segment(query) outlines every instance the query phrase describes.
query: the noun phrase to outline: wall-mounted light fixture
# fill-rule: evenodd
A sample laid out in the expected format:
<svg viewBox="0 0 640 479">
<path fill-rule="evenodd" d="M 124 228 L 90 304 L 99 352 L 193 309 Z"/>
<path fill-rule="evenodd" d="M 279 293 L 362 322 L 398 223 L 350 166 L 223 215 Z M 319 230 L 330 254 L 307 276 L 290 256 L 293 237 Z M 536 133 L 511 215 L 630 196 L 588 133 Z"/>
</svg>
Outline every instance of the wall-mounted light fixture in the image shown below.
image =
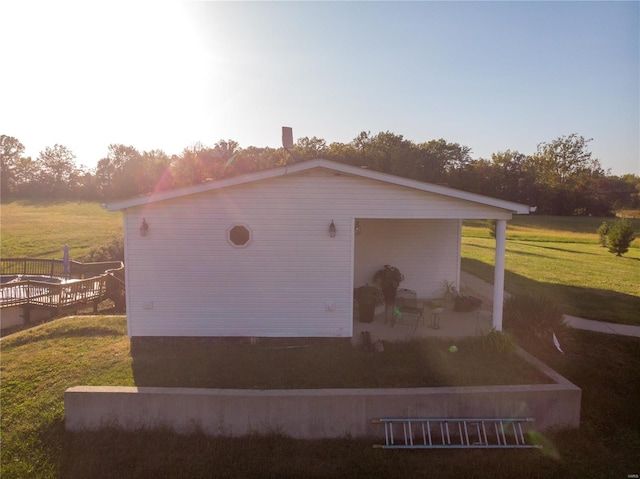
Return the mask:
<svg viewBox="0 0 640 479">
<path fill-rule="evenodd" d="M 356 220 L 354 230 L 356 235 L 359 235 L 361 232 L 361 228 L 360 224 L 358 220 Z"/>
<path fill-rule="evenodd" d="M 147 223 L 145 218 L 143 218 L 142 223 L 140 227 L 140 235 L 143 236 L 143 237 L 148 235 L 149 231 L 149 224 Z"/>
<path fill-rule="evenodd" d="M 336 227 L 333 220 L 332 220 L 330 225 L 329 228 L 329 235 L 332 239 L 333 238 L 336 236 Z"/>
</svg>

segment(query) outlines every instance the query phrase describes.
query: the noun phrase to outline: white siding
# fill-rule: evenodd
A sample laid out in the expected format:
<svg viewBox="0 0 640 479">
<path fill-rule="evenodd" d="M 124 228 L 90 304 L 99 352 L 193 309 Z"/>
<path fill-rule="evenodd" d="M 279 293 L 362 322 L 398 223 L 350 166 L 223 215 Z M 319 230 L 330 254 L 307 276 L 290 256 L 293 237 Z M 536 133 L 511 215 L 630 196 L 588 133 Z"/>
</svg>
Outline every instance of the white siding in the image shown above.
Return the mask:
<svg viewBox="0 0 640 479">
<path fill-rule="evenodd" d="M 355 237 L 355 287 L 372 282 L 373 276 L 383 265 L 388 264 L 398 267 L 405 277 L 400 287 L 415 290 L 420 298 L 433 298 L 442 296 L 441 286 L 444 279 L 459 284 L 459 220 L 395 220 L 360 220 L 361 233 Z"/>
<path fill-rule="evenodd" d="M 405 274 L 404 286 L 418 290 L 421 295 L 432 296 L 440 281 L 457 278 L 459 266 L 459 218 L 510 218 L 510 214 L 500 209 L 362 178 L 313 170 L 305 173 L 274 178 L 150 204 L 125 210 L 127 283 L 129 328 L 131 336 L 350 336 L 352 332 L 352 293 L 355 273 L 356 285 L 382 264 L 396 264 Z M 227 241 L 227 230 L 235 224 L 244 224 L 252 230 L 252 241 L 246 248 L 236 248 Z M 403 218 L 390 227 L 365 218 Z M 356 217 L 360 219 L 363 230 L 354 243 L 353 222 Z M 143 217 L 151 228 L 148 236 L 142 238 L 138 232 Z M 337 236 L 330 239 L 327 228 L 333 219 L 337 228 Z M 421 222 L 415 219 L 439 219 Z M 351 255 L 355 248 L 355 265 Z"/>
</svg>

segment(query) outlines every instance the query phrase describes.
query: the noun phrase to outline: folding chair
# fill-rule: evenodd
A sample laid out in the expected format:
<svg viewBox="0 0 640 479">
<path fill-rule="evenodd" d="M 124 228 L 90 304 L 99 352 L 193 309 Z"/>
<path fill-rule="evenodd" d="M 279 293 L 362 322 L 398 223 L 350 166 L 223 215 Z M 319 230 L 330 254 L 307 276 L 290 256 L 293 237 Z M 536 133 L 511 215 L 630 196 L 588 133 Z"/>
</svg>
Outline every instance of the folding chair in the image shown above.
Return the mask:
<svg viewBox="0 0 640 479">
<path fill-rule="evenodd" d="M 416 291 L 402 288 L 397 290 L 396 299 L 396 306 L 394 312 L 392 323 L 392 328 L 395 322 L 401 322 L 407 324 L 405 321 L 411 316 L 416 316 L 414 330 L 416 330 L 421 319 L 424 325 L 424 308 L 418 304 Z"/>
</svg>

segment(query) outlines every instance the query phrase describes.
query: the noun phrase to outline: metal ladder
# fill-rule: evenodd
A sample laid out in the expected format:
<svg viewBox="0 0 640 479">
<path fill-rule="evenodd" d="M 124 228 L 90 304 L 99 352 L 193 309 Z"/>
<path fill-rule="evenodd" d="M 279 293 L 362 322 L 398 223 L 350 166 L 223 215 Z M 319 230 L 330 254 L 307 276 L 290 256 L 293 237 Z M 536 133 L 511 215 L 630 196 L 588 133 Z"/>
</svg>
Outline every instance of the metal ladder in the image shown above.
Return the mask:
<svg viewBox="0 0 640 479">
<path fill-rule="evenodd" d="M 385 432 L 385 445 L 374 445 L 374 448 L 395 449 L 426 449 L 449 448 L 541 448 L 541 446 L 532 444 L 526 442 L 522 424 L 534 422 L 534 418 L 402 418 L 383 418 L 372 420 L 373 424 L 384 424 Z M 394 424 L 397 428 L 394 437 Z"/>
</svg>

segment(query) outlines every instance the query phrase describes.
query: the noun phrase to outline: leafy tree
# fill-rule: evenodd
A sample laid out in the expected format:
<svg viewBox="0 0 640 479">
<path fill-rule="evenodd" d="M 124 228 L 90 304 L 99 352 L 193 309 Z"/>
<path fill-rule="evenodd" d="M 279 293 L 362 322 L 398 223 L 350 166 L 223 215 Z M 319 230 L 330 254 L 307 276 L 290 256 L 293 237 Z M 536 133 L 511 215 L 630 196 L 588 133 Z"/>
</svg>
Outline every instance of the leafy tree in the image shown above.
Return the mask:
<svg viewBox="0 0 640 479">
<path fill-rule="evenodd" d="M 609 205 L 610 209 L 617 210 L 626 208 L 633 209 L 640 209 L 640 176 L 632 174 L 626 174 L 621 176 L 608 176 L 600 179 L 600 193 L 604 200 Z"/>
<path fill-rule="evenodd" d="M 613 223 L 609 221 L 605 221 L 598 227 L 597 232 L 599 236 L 599 242 L 602 247 L 606 247 L 607 245 L 607 236 L 611 228 L 612 224 Z"/>
<path fill-rule="evenodd" d="M 491 167 L 494 173 L 492 180 L 495 187 L 495 196 L 502 199 L 524 203 L 533 205 L 537 203 L 537 196 L 536 181 L 533 168 L 531 162 L 531 158 L 517 151 L 506 150 L 506 151 L 494 153 L 491 158 Z"/>
<path fill-rule="evenodd" d="M 13 187 L 16 196 L 20 197 L 31 196 L 37 192 L 37 181 L 39 173 L 39 168 L 37 163 L 30 157 L 21 157 L 15 165 L 12 179 L 14 183 Z"/>
<path fill-rule="evenodd" d="M 572 215 L 578 212 L 586 213 L 585 209 L 580 200 L 585 194 L 581 190 L 589 191 L 589 184 L 604 173 L 598 160 L 592 158 L 591 153 L 587 147 L 590 140 L 574 133 L 568 136 L 563 136 L 549 143 L 543 142 L 538 145 L 537 150 L 532 159 L 537 184 L 541 192 L 539 205 L 541 212 L 552 214 Z"/>
<path fill-rule="evenodd" d="M 401 136 L 388 131 L 379 133 L 371 139 L 369 151 L 367 155 L 367 166 L 371 167 L 376 170 L 386 173 L 392 173 L 407 176 L 401 172 L 404 168 L 403 163 L 406 163 L 410 153 L 412 143 Z"/>
<path fill-rule="evenodd" d="M 165 191 L 174 188 L 174 179 L 172 175 L 171 168 L 172 158 L 167 155 L 164 151 L 160 150 L 143 151 L 142 160 L 145 169 L 144 180 L 141 184 L 143 189 L 148 190 L 144 192 L 157 191 Z"/>
<path fill-rule="evenodd" d="M 96 169 L 96 179 L 102 197 L 107 199 L 122 198 L 135 195 L 137 191 L 135 185 L 136 180 L 133 166 L 140 157 L 140 153 L 132 146 L 127 146 L 120 144 L 111 144 L 108 148 L 108 153 L 106 157 L 99 160 Z M 133 164 L 127 168 L 130 171 L 125 171 L 125 166 L 130 162 Z"/>
<path fill-rule="evenodd" d="M 70 149 L 63 145 L 55 144 L 53 148 L 47 147 L 39 155 L 37 160 L 39 169 L 38 176 L 38 182 L 42 192 L 46 195 L 57 197 L 63 197 L 69 190 L 69 183 L 73 176 L 76 170 L 75 159 L 75 155 Z"/>
<path fill-rule="evenodd" d="M 358 151 L 361 157 L 366 158 L 367 150 L 370 146 L 371 142 L 371 135 L 370 131 L 362 131 L 351 141 L 350 145 L 357 151 Z"/>
<path fill-rule="evenodd" d="M 108 151 L 108 155 L 99 161 L 96 170 L 95 181 L 101 193 L 101 197 L 109 199 L 129 197 L 137 195 L 170 189 L 176 186 L 170 166 L 174 160 L 161 150 L 153 150 L 140 153 L 135 147 L 118 144 L 110 144 Z"/>
<path fill-rule="evenodd" d="M 541 213 L 552 214 L 608 216 L 617 208 L 640 208 L 640 179 L 637 175 L 611 176 L 604 173 L 597 160 L 592 159 L 587 147 L 590 140 L 576 134 L 539 144 L 535 154 L 528 156 L 516 151 L 507 150 L 493 154 L 490 160 L 471 158 L 471 148 L 439 139 L 417 144 L 389 130 L 373 135 L 368 131 L 361 131 L 350 143 L 327 143 L 323 138 L 301 137 L 293 148 L 298 162 L 320 157 L 422 181 L 443 184 L 477 193 L 536 206 Z M 21 157 L 25 147 L 12 137 L 3 134 L 0 138 L 0 172 L 2 197 L 41 194 L 59 197 L 95 199 L 114 199 L 190 185 L 284 165 L 292 161 L 285 149 L 249 147 L 243 150 L 234 140 L 220 140 L 212 148 L 197 143 L 170 158 L 159 149 L 141 153 L 132 146 L 110 144 L 107 156 L 99 160 L 95 173 L 74 166 L 74 154 L 60 144 L 45 150 L 36 161 Z"/>
<path fill-rule="evenodd" d="M 225 177 L 235 176 L 252 172 L 256 172 L 284 165 L 292 157 L 282 149 L 275 149 L 267 147 L 263 148 L 253 147 L 254 146 L 243 149 L 239 149 L 228 159 L 224 163 L 223 173 Z"/>
<path fill-rule="evenodd" d="M 635 236 L 635 232 L 632 223 L 626 219 L 619 219 L 614 221 L 609 230 L 607 237 L 607 241 L 609 252 L 614 253 L 618 256 L 621 256 L 627 252 Z"/>
<path fill-rule="evenodd" d="M 184 187 L 248 172 L 237 163 L 242 153 L 238 143 L 232 140 L 220 140 L 211 148 L 205 146 L 201 143 L 197 143 L 188 148 L 184 149 L 181 155 L 174 156 L 171 163 L 171 172 L 175 187 Z M 252 155 L 257 152 L 254 148 Z"/>
<path fill-rule="evenodd" d="M 325 140 L 314 136 L 313 138 L 304 137 L 297 140 L 293 150 L 296 156 L 297 161 L 305 161 L 324 157 L 328 149 L 328 147 Z"/>
<path fill-rule="evenodd" d="M 15 193 L 16 187 L 16 169 L 23 153 L 25 148 L 20 141 L 13 137 L 6 135 L 0 135 L 0 193 L 4 199 L 12 193 Z"/>
<path fill-rule="evenodd" d="M 543 142 L 538 145 L 535 157 L 539 168 L 539 175 L 551 185 L 571 183 L 572 179 L 585 173 L 602 172 L 599 162 L 591 157 L 591 152 L 587 150 L 588 143 L 593 139 L 587 139 L 574 133 L 567 137 L 563 136 L 549 143 Z"/>
</svg>

